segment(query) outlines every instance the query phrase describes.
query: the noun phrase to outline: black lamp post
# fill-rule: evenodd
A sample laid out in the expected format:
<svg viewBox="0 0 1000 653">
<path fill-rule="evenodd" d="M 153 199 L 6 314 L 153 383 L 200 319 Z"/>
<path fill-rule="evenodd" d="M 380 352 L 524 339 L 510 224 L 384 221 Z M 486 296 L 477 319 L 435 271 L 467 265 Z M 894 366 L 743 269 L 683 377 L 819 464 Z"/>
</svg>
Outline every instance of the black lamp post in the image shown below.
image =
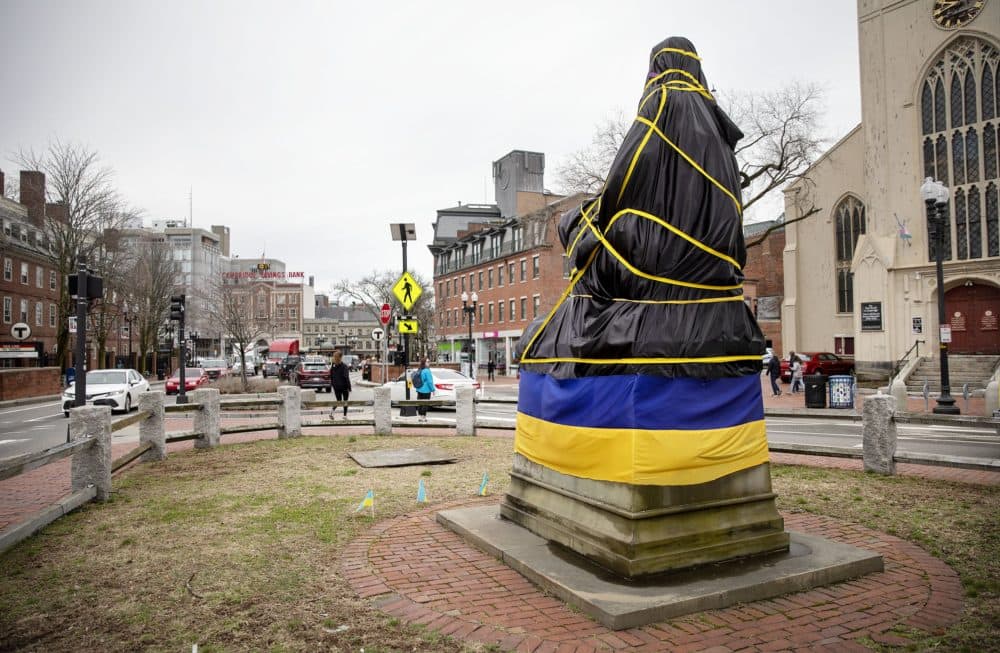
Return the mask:
<svg viewBox="0 0 1000 653">
<path fill-rule="evenodd" d="M 933 232 L 936 270 L 940 360 L 940 376 L 941 390 L 933 414 L 960 414 L 960 410 L 950 392 L 950 385 L 948 361 L 948 344 L 951 340 L 950 328 L 945 325 L 946 316 L 944 292 L 943 263 L 944 233 L 949 227 L 946 211 L 950 194 L 946 185 L 927 176 L 921 187 L 921 195 L 926 205 L 928 222 Z"/>
<path fill-rule="evenodd" d="M 475 379 L 474 350 L 472 332 L 472 327 L 475 314 L 477 308 L 478 296 L 476 292 L 471 293 L 471 306 L 468 304 L 470 297 L 468 293 L 463 291 L 461 295 L 463 313 L 467 316 L 468 324 L 469 354 L 469 377 Z"/>
<path fill-rule="evenodd" d="M 123 308 L 123 319 L 128 328 L 129 350 L 129 363 L 127 367 L 131 368 L 135 367 L 133 360 L 132 335 L 132 326 L 133 314 L 130 310 L 128 304 L 126 303 Z"/>
</svg>

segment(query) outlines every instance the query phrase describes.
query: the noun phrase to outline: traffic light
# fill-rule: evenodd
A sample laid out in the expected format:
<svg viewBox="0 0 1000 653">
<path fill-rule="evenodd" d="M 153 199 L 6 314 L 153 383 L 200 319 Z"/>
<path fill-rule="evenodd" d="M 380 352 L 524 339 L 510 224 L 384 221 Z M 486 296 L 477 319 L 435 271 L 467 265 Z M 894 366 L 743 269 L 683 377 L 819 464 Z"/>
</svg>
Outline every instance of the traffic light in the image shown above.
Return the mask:
<svg viewBox="0 0 1000 653">
<path fill-rule="evenodd" d="M 183 321 L 185 308 L 185 295 L 181 294 L 181 295 L 170 296 L 170 320 L 179 321 Z"/>
</svg>

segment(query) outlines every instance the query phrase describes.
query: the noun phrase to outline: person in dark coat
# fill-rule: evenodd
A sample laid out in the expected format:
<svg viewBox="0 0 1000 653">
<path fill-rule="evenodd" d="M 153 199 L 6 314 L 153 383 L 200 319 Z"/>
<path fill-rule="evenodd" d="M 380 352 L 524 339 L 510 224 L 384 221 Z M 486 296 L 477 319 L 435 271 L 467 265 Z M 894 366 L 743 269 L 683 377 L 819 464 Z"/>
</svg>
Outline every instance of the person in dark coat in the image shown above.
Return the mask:
<svg viewBox="0 0 1000 653">
<path fill-rule="evenodd" d="M 330 369 L 330 382 L 337 401 L 348 401 L 350 392 L 352 388 L 349 373 L 349 368 L 342 360 L 342 351 L 336 350 L 333 355 L 333 362 Z M 343 420 L 347 418 L 347 407 L 345 403 L 343 410 Z M 336 409 L 334 407 L 333 415 Z"/>
<path fill-rule="evenodd" d="M 772 396 L 776 397 L 782 395 L 778 382 L 781 373 L 780 366 L 780 360 L 776 353 L 772 355 L 767 364 L 767 370 L 771 385 L 772 391 Z"/>
</svg>

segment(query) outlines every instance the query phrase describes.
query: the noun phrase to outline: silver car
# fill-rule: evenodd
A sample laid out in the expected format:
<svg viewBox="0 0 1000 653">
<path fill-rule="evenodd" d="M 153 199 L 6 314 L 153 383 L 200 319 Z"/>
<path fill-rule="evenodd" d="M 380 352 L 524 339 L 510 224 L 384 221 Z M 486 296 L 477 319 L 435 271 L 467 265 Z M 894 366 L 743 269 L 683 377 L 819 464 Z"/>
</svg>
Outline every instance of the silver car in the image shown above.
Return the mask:
<svg viewBox="0 0 1000 653">
<path fill-rule="evenodd" d="M 479 382 L 451 369 L 431 367 L 430 370 L 434 381 L 435 389 L 430 399 L 439 400 L 449 400 L 454 401 L 456 397 L 456 388 L 460 386 L 472 386 L 475 390 L 477 396 L 481 396 L 482 388 Z M 382 387 L 389 387 L 392 402 L 405 400 L 405 390 L 412 374 L 417 369 L 413 367 L 393 381 L 387 383 Z M 417 399 L 416 392 L 411 385 L 410 397 L 412 401 Z"/>
<path fill-rule="evenodd" d="M 86 377 L 86 403 L 92 405 L 108 405 L 114 411 L 128 412 L 137 406 L 139 395 L 149 391 L 149 382 L 134 369 L 89 370 Z M 75 384 L 68 387 L 62 394 L 62 404 L 64 416 L 69 417 L 69 410 L 75 406 Z"/>
</svg>

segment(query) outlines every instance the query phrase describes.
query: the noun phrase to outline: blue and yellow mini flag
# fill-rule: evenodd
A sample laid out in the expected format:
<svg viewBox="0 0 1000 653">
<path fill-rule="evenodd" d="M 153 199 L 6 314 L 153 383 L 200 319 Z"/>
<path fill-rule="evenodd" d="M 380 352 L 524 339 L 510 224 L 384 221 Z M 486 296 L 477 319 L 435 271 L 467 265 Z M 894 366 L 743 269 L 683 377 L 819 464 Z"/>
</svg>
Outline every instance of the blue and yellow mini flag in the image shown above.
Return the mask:
<svg viewBox="0 0 1000 653">
<path fill-rule="evenodd" d="M 355 512 L 358 512 L 366 508 L 373 508 L 374 502 L 374 490 L 369 490 L 361 502 L 356 509 Z"/>
<path fill-rule="evenodd" d="M 488 473 L 484 473 L 480 486 L 477 493 L 480 496 L 484 496 L 487 494 L 486 489 L 488 481 Z"/>
<path fill-rule="evenodd" d="M 423 479 L 420 479 L 419 481 L 416 501 L 419 503 L 424 503 L 428 502 L 428 501 L 424 484 Z"/>
</svg>

